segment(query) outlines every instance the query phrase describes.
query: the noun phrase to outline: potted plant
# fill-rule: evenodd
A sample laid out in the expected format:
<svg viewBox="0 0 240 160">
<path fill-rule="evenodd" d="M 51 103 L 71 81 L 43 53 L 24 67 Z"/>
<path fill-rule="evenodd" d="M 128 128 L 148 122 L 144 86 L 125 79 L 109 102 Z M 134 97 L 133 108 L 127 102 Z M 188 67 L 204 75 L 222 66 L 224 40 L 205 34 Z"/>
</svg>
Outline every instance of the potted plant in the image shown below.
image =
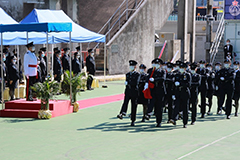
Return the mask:
<svg viewBox="0 0 240 160">
<path fill-rule="evenodd" d="M 64 74 L 64 78 L 62 84 L 63 89 L 64 87 L 63 93 L 67 95 L 68 97 L 70 94 L 70 83 L 71 81 L 72 89 L 72 99 L 71 104 L 72 104 L 74 108 L 73 109 L 74 112 L 78 112 L 79 108 L 79 103 L 77 101 L 77 94 L 80 94 L 80 90 L 84 88 L 85 88 L 86 84 L 86 79 L 84 77 L 85 73 L 80 73 L 76 75 L 73 75 L 73 73 L 71 73 L 72 78 L 70 80 L 70 72 L 68 71 L 67 70 Z"/>
<path fill-rule="evenodd" d="M 39 82 L 39 83 L 34 84 L 32 88 L 33 90 L 36 94 L 37 98 L 41 99 L 41 109 L 38 114 L 38 118 L 41 119 L 50 119 L 52 115 L 50 110 L 49 109 L 49 100 L 52 99 L 55 94 L 57 94 L 57 93 L 59 89 L 59 83 L 55 81 L 50 81 L 49 77 L 47 80 L 42 83 Z"/>
</svg>

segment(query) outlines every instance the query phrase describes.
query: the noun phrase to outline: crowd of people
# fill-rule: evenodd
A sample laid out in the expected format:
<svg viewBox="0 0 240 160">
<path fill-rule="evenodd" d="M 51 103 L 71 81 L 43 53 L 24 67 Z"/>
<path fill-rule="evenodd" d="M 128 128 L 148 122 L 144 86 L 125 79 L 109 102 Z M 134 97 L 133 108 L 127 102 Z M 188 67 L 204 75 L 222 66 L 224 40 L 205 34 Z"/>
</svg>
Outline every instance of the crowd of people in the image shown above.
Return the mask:
<svg viewBox="0 0 240 160">
<path fill-rule="evenodd" d="M 14 93 L 15 89 L 19 83 L 17 82 L 23 83 L 23 76 L 25 76 L 26 82 L 26 97 L 27 101 L 31 101 L 35 100 L 32 94 L 31 86 L 35 83 L 39 82 L 41 83 L 45 81 L 50 75 L 47 69 L 49 63 L 48 62 L 46 47 L 40 48 L 39 52 L 35 52 L 35 46 L 32 42 L 26 45 L 27 51 L 24 56 L 23 63 L 23 68 L 22 65 L 22 61 L 19 55 L 19 58 L 16 52 L 18 51 L 14 49 L 11 53 L 10 46 L 4 46 L 3 52 L 0 56 L 0 83 L 3 83 L 3 91 L 7 85 L 9 88 L 9 92 L 10 100 L 15 100 Z M 70 48 L 63 48 L 62 51 L 58 49 L 58 47 L 54 48 L 53 64 L 52 67 L 54 79 L 60 83 L 62 79 L 62 74 L 68 70 L 70 70 L 70 61 L 72 64 L 72 71 L 74 76 L 80 73 L 84 67 L 84 62 L 83 64 L 84 59 L 82 56 L 80 46 L 75 48 L 77 51 L 73 55 L 71 60 L 70 57 Z M 88 74 L 95 75 L 95 67 L 94 50 L 90 49 L 89 48 L 88 53 L 89 54 L 86 58 L 86 65 Z M 87 79 L 87 90 L 93 90 L 91 87 L 92 83 L 92 79 Z M 2 101 L 2 89 L 0 84 L 0 101 Z M 1 58 L 3 58 L 3 65 Z M 3 78 L 2 75 L 2 70 L 3 72 Z"/>
<path fill-rule="evenodd" d="M 236 60 L 231 68 L 231 61 L 228 59 L 225 60 L 223 66 L 219 61 L 214 65 L 207 63 L 203 60 L 199 61 L 199 63 L 185 63 L 177 60 L 176 63 L 164 62 L 160 59 L 157 58 L 152 61 L 152 67 L 146 72 L 146 67 L 143 63 L 139 67 L 140 73 L 136 71 L 137 67 L 137 62 L 133 60 L 129 60 L 129 70 L 131 71 L 126 74 L 126 80 L 125 85 L 126 85 L 124 101 L 121 108 L 120 113 L 116 116 L 120 119 L 123 119 L 123 116 L 126 116 L 129 101 L 131 100 L 131 126 L 135 126 L 137 107 L 138 103 L 143 105 L 143 113 L 142 122 L 149 120 L 152 115 L 155 115 L 157 124 L 156 127 L 161 127 L 163 113 L 166 108 L 168 111 L 168 119 L 167 123 L 171 123 L 176 126 L 177 120 L 183 119 L 183 127 L 186 128 L 187 126 L 189 115 L 191 112 L 191 125 L 195 124 L 197 116 L 197 108 L 199 105 L 201 114 L 200 118 L 203 118 L 207 115 L 211 115 L 211 111 L 213 104 L 213 96 L 217 96 L 217 114 L 220 115 L 224 111 L 227 119 L 229 119 L 232 112 L 232 106 L 236 107 L 234 116 L 238 116 L 239 101 L 240 95 L 240 77 L 239 62 Z M 200 97 L 200 101 L 198 101 L 198 97 Z M 233 100 L 235 104 L 231 104 Z"/>
</svg>

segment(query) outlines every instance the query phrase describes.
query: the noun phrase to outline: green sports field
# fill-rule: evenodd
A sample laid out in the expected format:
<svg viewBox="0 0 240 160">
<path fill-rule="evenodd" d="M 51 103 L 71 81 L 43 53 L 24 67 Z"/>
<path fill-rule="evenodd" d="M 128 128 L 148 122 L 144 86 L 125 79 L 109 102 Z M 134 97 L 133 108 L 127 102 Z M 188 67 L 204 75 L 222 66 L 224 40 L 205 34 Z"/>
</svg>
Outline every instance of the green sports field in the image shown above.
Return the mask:
<svg viewBox="0 0 240 160">
<path fill-rule="evenodd" d="M 97 106 L 81 110 L 77 113 L 67 115 L 46 120 L 6 118 L 0 118 L 0 160 L 56 160 L 60 159 L 67 160 L 137 160 L 145 159 L 154 160 L 171 160 L 176 159 L 197 160 L 216 160 L 235 160 L 240 159 L 240 118 L 233 117 L 228 121 L 224 115 L 216 115 L 216 99 L 214 99 L 213 114 L 203 119 L 198 118 L 194 126 L 188 125 L 187 129 L 182 128 L 182 124 L 179 120 L 176 127 L 170 124 L 166 124 L 167 116 L 164 112 L 164 120 L 161 128 L 156 128 L 154 116 L 150 121 L 144 123 L 140 123 L 142 114 L 142 106 L 138 106 L 138 113 L 136 126 L 131 128 L 128 116 L 121 120 L 117 119 L 116 116 L 119 112 L 122 101 L 115 102 Z M 104 89 L 100 88 L 93 91 L 88 91 L 81 94 L 78 99 L 83 99 L 113 95 L 123 93 L 124 89 L 124 81 L 118 81 L 114 82 L 107 82 L 109 89 Z M 62 100 L 68 97 L 60 96 Z"/>
</svg>

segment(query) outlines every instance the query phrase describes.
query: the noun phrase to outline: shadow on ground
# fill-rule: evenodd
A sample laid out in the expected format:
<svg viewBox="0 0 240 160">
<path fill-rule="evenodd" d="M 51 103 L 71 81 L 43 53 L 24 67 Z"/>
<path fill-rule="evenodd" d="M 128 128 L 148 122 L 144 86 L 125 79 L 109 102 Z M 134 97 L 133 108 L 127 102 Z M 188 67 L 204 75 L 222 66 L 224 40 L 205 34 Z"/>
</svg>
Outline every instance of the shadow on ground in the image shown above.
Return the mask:
<svg viewBox="0 0 240 160">
<path fill-rule="evenodd" d="M 142 115 L 140 114 L 137 115 L 137 119 L 135 123 L 135 126 L 130 126 L 130 122 L 131 122 L 129 117 L 124 117 L 124 121 L 125 119 L 129 119 L 129 122 L 124 122 L 120 120 L 119 123 L 116 123 L 106 122 L 98 124 L 92 127 L 76 129 L 79 131 L 94 130 L 99 130 L 103 132 L 121 131 L 128 131 L 129 133 L 146 132 L 168 131 L 170 130 L 181 129 L 183 128 L 182 120 L 178 120 L 176 126 L 174 126 L 171 124 L 167 124 L 167 121 L 168 117 L 166 113 L 164 113 L 161 127 L 156 127 L 155 117 L 153 115 L 150 120 L 145 122 L 141 122 Z M 210 121 L 216 121 L 225 120 L 227 116 L 223 115 L 217 115 L 213 114 L 205 117 L 206 118 L 200 118 L 199 119 L 200 115 L 199 113 L 197 116 L 196 126 L 200 121 L 200 123 Z M 189 120 L 188 125 L 190 125 L 191 121 L 191 114 L 189 114 Z M 119 119 L 116 117 L 111 117 L 110 120 L 114 120 Z"/>
</svg>

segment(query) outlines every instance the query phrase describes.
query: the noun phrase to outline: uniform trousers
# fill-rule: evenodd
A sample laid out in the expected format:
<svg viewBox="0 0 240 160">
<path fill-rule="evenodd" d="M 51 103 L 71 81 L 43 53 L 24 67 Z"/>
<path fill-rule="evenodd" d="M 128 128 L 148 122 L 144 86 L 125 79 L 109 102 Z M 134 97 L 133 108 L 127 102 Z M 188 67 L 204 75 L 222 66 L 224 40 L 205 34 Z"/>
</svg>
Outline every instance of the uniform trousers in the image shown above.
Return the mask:
<svg viewBox="0 0 240 160">
<path fill-rule="evenodd" d="M 192 112 L 191 117 L 191 121 L 194 122 L 196 121 L 197 111 L 198 96 L 198 88 L 197 90 L 194 86 L 194 88 L 191 88 L 190 91 L 191 95 L 190 98 L 191 112 Z"/>
<path fill-rule="evenodd" d="M 228 117 L 231 113 L 232 107 L 233 89 L 233 85 L 229 86 L 231 85 L 226 85 L 219 88 L 219 95 L 218 106 L 218 110 L 219 112 L 222 108 L 223 104 L 225 100 L 225 95 L 227 95 L 226 104 L 225 102 L 226 108 L 226 114 Z"/>
<path fill-rule="evenodd" d="M 25 84 L 27 84 L 26 87 L 26 100 L 28 101 L 33 99 L 33 94 L 32 96 L 33 93 L 31 92 L 33 92 L 31 87 L 36 83 L 36 76 L 29 76 L 29 79 L 26 78 L 27 83 Z"/>
<path fill-rule="evenodd" d="M 125 93 L 124 101 L 121 109 L 120 114 L 124 114 L 125 115 L 127 111 L 129 102 L 131 99 L 131 119 L 133 123 L 136 119 L 137 105 L 137 97 L 133 96 L 131 96 L 131 95 L 127 93 L 126 95 Z"/>
</svg>

